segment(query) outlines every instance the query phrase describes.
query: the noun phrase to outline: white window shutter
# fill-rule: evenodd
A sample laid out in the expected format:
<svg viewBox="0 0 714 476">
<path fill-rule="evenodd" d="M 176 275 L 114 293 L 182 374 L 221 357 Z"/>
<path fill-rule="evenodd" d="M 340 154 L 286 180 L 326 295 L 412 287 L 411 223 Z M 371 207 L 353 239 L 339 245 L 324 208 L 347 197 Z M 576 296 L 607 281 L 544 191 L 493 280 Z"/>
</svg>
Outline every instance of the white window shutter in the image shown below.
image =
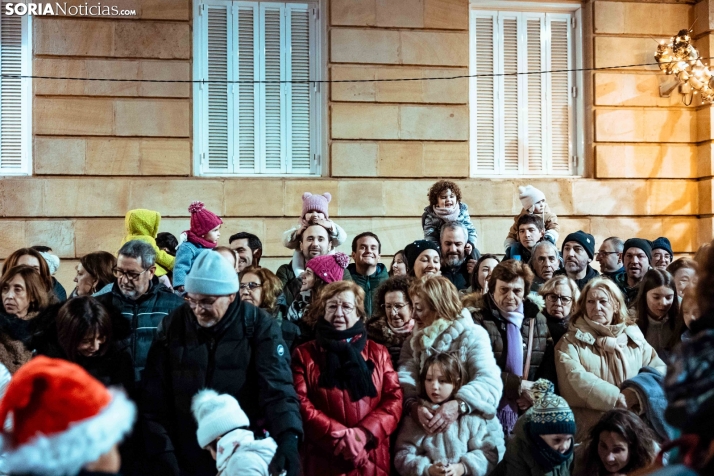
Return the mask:
<svg viewBox="0 0 714 476">
<path fill-rule="evenodd" d="M 28 102 L 30 79 L 20 79 L 19 75 L 28 74 L 28 56 L 27 25 L 29 21 L 27 16 L 5 15 L 5 6 L 7 2 L 3 0 L 0 4 L 2 11 L 0 18 L 0 68 L 3 75 L 17 75 L 17 78 L 0 77 L 0 174 L 15 175 L 25 175 L 30 173 L 29 153 L 31 136 L 29 116 L 30 101 Z M 23 44 L 23 29 L 25 33 L 25 44 Z"/>
<path fill-rule="evenodd" d="M 285 72 L 282 48 L 282 40 L 284 36 L 285 4 L 260 3 L 261 18 L 260 43 L 263 54 L 261 68 L 261 80 L 268 82 L 261 85 L 264 113 L 261 119 L 263 161 L 260 171 L 268 173 L 286 173 L 285 149 L 284 145 L 286 124 L 284 89 Z"/>
<path fill-rule="evenodd" d="M 492 14 L 478 14 L 473 22 L 474 34 L 473 32 L 474 67 L 472 84 L 474 100 L 470 106 L 475 109 L 475 118 L 473 128 L 473 138 L 471 146 L 475 151 L 475 167 L 479 174 L 492 174 L 497 172 L 495 123 L 496 119 L 495 110 L 497 104 L 495 84 L 495 79 L 492 75 L 496 70 L 496 16 Z"/>
<path fill-rule="evenodd" d="M 308 82 L 311 70 L 310 57 L 310 33 L 311 9 L 306 5 L 287 5 L 287 24 L 286 47 L 288 76 L 291 81 L 301 81 L 287 85 L 287 95 L 289 107 L 288 112 L 289 118 L 287 122 L 288 135 L 286 143 L 287 145 L 288 173 L 311 173 L 311 86 Z"/>
<path fill-rule="evenodd" d="M 573 112 L 571 91 L 573 86 L 573 74 L 565 71 L 572 69 L 572 54 L 570 28 L 570 17 L 561 15 L 548 15 L 547 20 L 550 33 L 549 55 L 550 59 L 549 71 L 556 71 L 549 74 L 549 95 L 547 103 L 549 107 L 550 139 L 551 149 L 551 173 L 571 173 L 571 167 L 573 120 Z"/>
<path fill-rule="evenodd" d="M 206 48 L 204 76 L 208 82 L 203 86 L 206 112 L 205 130 L 207 137 L 205 138 L 206 156 L 203 162 L 203 171 L 210 174 L 215 173 L 228 173 L 233 171 L 233 120 L 232 88 L 227 82 L 233 79 L 230 73 L 232 66 L 232 51 L 230 38 L 232 33 L 232 13 L 231 4 L 213 2 L 205 4 L 205 32 Z"/>
<path fill-rule="evenodd" d="M 543 172 L 544 164 L 543 157 L 544 99 L 543 74 L 528 74 L 523 76 L 523 81 L 526 85 L 527 103 L 527 129 L 525 149 L 527 168 L 528 173 L 539 174 Z M 537 73 L 544 70 L 543 49 L 542 45 L 544 40 L 542 32 L 544 23 L 540 17 L 526 17 L 526 49 L 527 65 L 526 72 L 531 73 Z"/>
<path fill-rule="evenodd" d="M 503 92 L 502 109 L 502 116 L 500 122 L 503 132 L 502 154 L 503 160 L 503 172 L 510 173 L 517 173 L 520 168 L 520 154 L 519 131 L 521 124 L 519 113 L 519 76 L 514 74 L 518 72 L 518 22 L 517 17 L 509 15 L 501 15 L 501 23 L 502 53 L 501 83 Z"/>
<path fill-rule="evenodd" d="M 259 120 L 260 107 L 256 107 L 260 102 L 259 96 L 260 88 L 258 84 L 250 82 L 260 79 L 257 66 L 260 55 L 258 44 L 258 29 L 259 15 L 256 3 L 238 2 L 237 25 L 238 30 L 237 39 L 238 66 L 237 73 L 239 82 L 236 87 L 238 91 L 237 120 L 238 151 L 237 172 L 242 173 L 256 173 L 258 169 L 258 162 L 255 158 L 260 157 L 259 144 L 256 140 Z"/>
</svg>

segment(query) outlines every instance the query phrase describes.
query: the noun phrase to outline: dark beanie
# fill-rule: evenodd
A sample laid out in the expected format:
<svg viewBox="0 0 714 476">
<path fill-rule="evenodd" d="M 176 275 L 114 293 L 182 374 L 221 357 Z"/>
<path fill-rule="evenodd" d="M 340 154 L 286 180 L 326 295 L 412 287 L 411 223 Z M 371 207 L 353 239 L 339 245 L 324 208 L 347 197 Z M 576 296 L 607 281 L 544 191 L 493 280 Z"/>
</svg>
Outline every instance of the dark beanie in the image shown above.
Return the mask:
<svg viewBox="0 0 714 476">
<path fill-rule="evenodd" d="M 670 242 L 666 237 L 657 237 L 652 243 L 651 249 L 654 251 L 656 249 L 663 249 L 669 253 L 671 259 L 673 259 L 673 253 Z"/>
<path fill-rule="evenodd" d="M 623 258 L 629 248 L 638 248 L 642 250 L 647 256 L 649 261 L 652 262 L 652 243 L 648 240 L 640 238 L 631 238 L 625 241 L 623 249 Z"/>
<path fill-rule="evenodd" d="M 425 250 L 431 249 L 437 251 L 440 255 L 440 249 L 438 243 L 432 241 L 424 240 L 417 240 L 412 243 L 406 246 L 404 250 L 409 270 L 412 270 L 417 259 L 420 254 Z"/>
<path fill-rule="evenodd" d="M 594 258 L 595 248 L 595 240 L 593 236 L 580 230 L 578 231 L 567 235 L 563 242 L 563 249 L 567 242 L 573 241 L 578 243 L 583 246 L 591 260 Z M 562 248 L 560 253 L 562 254 Z"/>
</svg>

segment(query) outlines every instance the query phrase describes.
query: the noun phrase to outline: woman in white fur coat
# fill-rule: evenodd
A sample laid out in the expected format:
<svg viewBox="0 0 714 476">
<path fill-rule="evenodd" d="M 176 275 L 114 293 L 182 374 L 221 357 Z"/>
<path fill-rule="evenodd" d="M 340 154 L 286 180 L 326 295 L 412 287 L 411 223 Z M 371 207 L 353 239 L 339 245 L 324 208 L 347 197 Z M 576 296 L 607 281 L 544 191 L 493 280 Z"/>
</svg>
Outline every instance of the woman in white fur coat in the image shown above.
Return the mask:
<svg viewBox="0 0 714 476">
<path fill-rule="evenodd" d="M 409 289 L 418 328 L 408 342 L 402 348 L 399 364 L 399 379 L 403 390 L 405 415 L 410 415 L 414 422 L 426 432 L 432 434 L 443 433 L 462 416 L 471 415 L 489 422 L 495 418 L 497 406 L 501 398 L 503 387 L 499 369 L 494 358 L 487 332 L 483 328 L 476 325 L 468 312 L 462 308 L 457 290 L 447 278 L 427 276 L 415 281 Z M 463 384 L 455 394 L 453 399 L 432 410 L 418 403 L 420 392 L 419 375 L 428 357 L 439 352 L 449 352 L 455 354 L 463 367 L 464 375 Z"/>
<path fill-rule="evenodd" d="M 484 476 L 492 471 L 505 452 L 503 431 L 499 421 L 495 418 L 487 420 L 473 413 L 461 416 L 442 433 L 428 433 L 414 420 L 410 418 L 405 419 L 397 440 L 394 463 L 399 473 L 405 476 L 431 476 L 435 474 L 445 474 L 477 476 Z M 454 399 L 464 382 L 463 368 L 457 357 L 450 353 L 438 353 L 428 357 L 420 374 L 421 398 L 419 404 L 434 413 L 444 404 Z"/>
</svg>

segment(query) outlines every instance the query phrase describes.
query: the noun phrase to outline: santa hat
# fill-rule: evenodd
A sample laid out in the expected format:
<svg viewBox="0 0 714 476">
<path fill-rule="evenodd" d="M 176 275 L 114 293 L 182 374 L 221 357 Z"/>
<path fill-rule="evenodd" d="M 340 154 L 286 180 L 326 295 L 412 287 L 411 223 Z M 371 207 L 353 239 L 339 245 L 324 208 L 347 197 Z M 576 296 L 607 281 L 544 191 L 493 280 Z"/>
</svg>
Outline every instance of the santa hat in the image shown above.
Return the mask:
<svg viewBox="0 0 714 476">
<path fill-rule="evenodd" d="M 248 417 L 241 408 L 238 402 L 233 396 L 226 394 L 219 394 L 213 390 L 208 389 L 198 392 L 193 398 L 191 408 L 193 414 L 198 424 L 197 435 L 199 446 L 204 448 L 217 439 L 229 432 L 238 428 L 247 428 L 250 424 Z"/>
<path fill-rule="evenodd" d="M 309 192 L 305 192 L 302 197 L 303 203 L 301 218 L 304 218 L 307 213 L 311 211 L 316 211 L 324 214 L 325 218 L 329 220 L 328 204 L 331 200 L 331 193 L 326 192 L 321 195 L 314 195 Z"/>
<path fill-rule="evenodd" d="M 190 229 L 195 235 L 200 236 L 204 235 L 223 223 L 223 221 L 214 213 L 206 209 L 204 203 L 199 201 L 193 201 L 187 210 L 191 213 L 190 224 Z"/>
<path fill-rule="evenodd" d="M 131 431 L 136 415 L 136 408 L 121 389 L 108 389 L 78 365 L 59 359 L 38 356 L 20 368 L 14 375 L 0 404 L 0 422 L 10 419 L 11 429 L 3 433 L 0 442 L 0 453 L 4 453 L 3 470 L 11 474 L 64 475 L 75 475 L 85 466 L 108 452 Z"/>
<path fill-rule="evenodd" d="M 337 252 L 336 253 L 327 255 L 317 256 L 307 262 L 306 267 L 310 269 L 323 281 L 328 284 L 337 281 L 342 281 L 344 274 L 344 269 L 346 269 L 349 263 L 349 258 L 345 253 Z"/>
<path fill-rule="evenodd" d="M 524 209 L 530 211 L 536 203 L 546 198 L 543 192 L 536 188 L 531 185 L 527 185 L 525 186 L 519 186 L 519 198 L 521 202 Z"/>
</svg>

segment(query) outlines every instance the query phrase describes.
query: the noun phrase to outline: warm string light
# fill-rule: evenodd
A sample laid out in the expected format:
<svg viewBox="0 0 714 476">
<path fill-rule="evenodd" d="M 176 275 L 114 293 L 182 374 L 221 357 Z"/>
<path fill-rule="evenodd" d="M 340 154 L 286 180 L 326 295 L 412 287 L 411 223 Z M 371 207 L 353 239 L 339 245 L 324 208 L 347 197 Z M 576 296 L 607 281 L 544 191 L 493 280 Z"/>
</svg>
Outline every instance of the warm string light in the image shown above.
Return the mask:
<svg viewBox="0 0 714 476">
<path fill-rule="evenodd" d="M 685 95 L 691 92 L 692 96 L 688 104 L 683 97 L 686 105 L 690 105 L 694 94 L 699 94 L 705 103 L 714 103 L 714 80 L 708 66 L 702 62 L 698 51 L 691 43 L 691 38 L 688 30 L 683 29 L 675 36 L 670 38 L 670 42 L 660 41 L 654 57 L 661 69 L 667 74 L 676 76 L 680 83 L 680 91 Z"/>
</svg>

